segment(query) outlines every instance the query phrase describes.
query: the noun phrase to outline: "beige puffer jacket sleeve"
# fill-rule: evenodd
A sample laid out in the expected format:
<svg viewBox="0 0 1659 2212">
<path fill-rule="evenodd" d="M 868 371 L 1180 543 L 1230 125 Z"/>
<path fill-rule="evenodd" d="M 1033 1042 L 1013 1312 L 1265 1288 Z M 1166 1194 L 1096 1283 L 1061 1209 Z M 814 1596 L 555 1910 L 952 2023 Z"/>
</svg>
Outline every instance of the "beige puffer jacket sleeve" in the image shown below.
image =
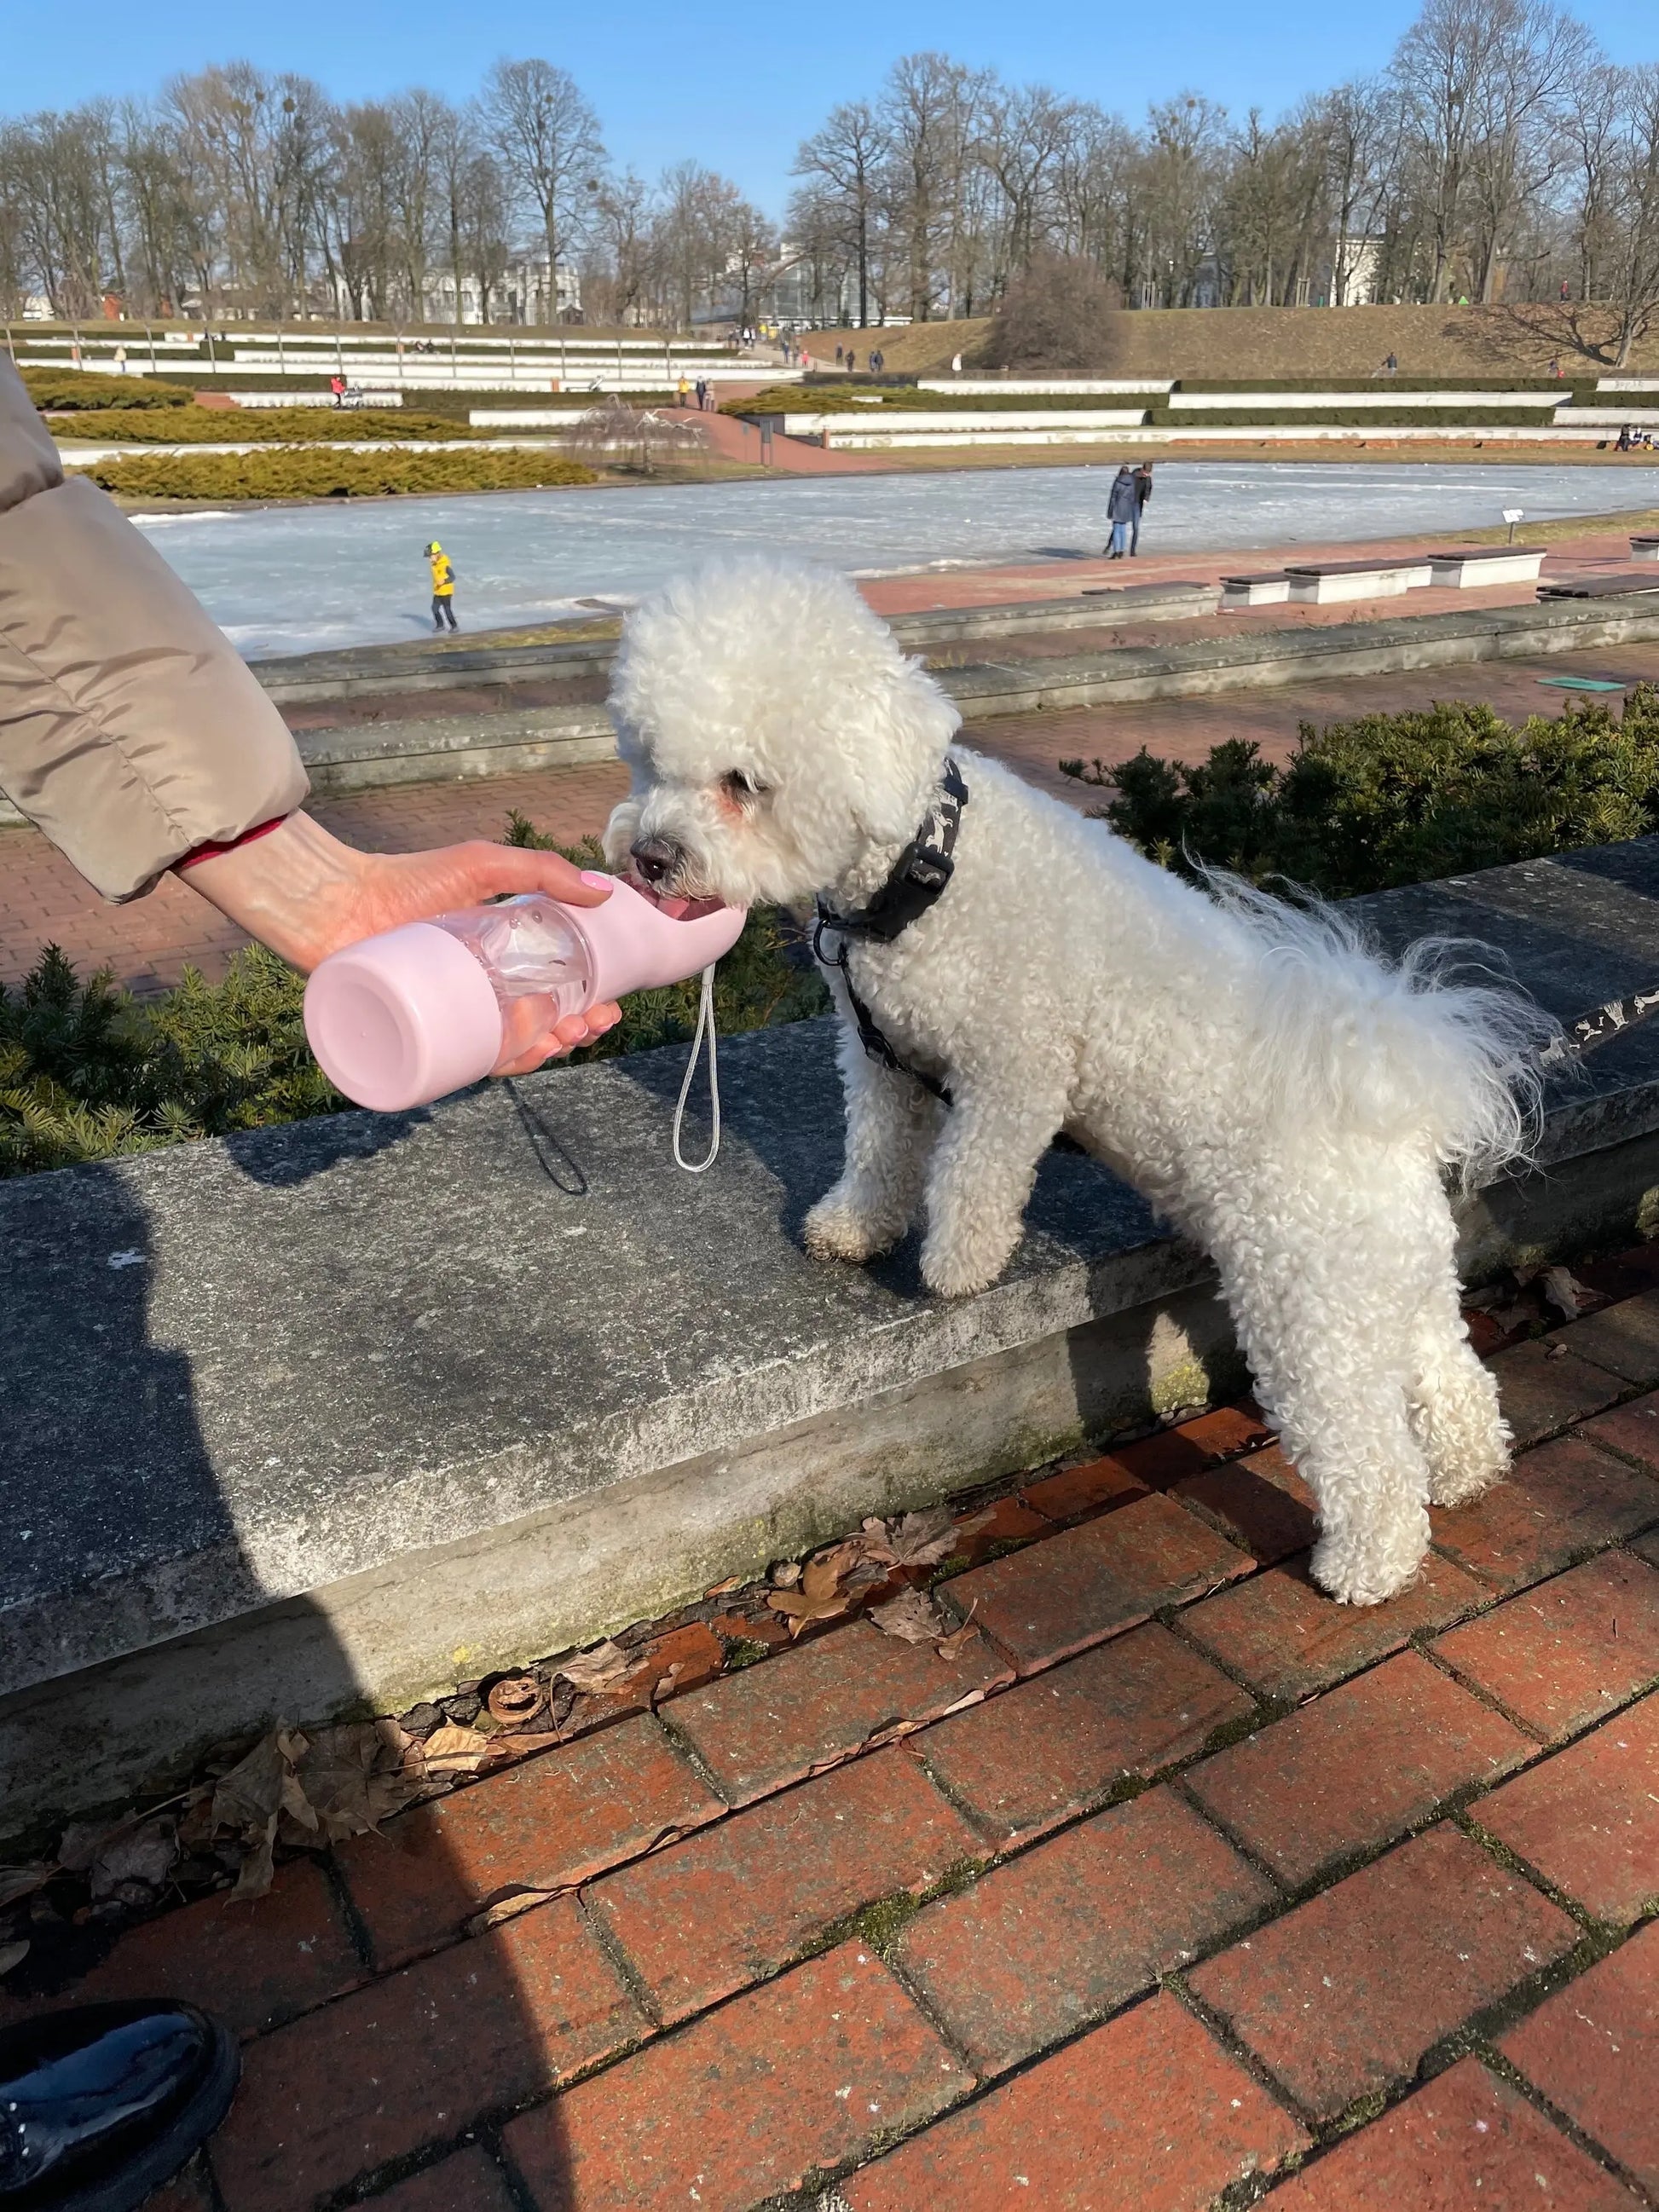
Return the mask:
<svg viewBox="0 0 1659 2212">
<path fill-rule="evenodd" d="M 149 544 L 89 481 L 65 478 L 53 443 L 15 373 L 0 360 L 0 787 L 107 899 L 125 900 L 148 890 L 170 866 L 202 843 L 226 842 L 304 803 L 308 782 L 291 736 L 272 702 L 203 608 Z"/>
</svg>

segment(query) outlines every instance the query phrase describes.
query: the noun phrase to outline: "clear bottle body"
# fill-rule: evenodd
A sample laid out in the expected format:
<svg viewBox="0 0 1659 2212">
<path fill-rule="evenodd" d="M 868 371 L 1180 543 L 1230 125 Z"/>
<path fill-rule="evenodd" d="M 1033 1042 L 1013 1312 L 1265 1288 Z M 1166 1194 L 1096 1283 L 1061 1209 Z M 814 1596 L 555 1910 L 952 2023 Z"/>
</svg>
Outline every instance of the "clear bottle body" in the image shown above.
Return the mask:
<svg viewBox="0 0 1659 2212">
<path fill-rule="evenodd" d="M 488 975 L 501 1012 L 502 1047 L 499 1066 L 507 1066 L 542 1044 L 558 1021 L 584 1012 L 594 997 L 592 966 L 587 946 L 563 906 L 545 894 L 530 893 L 434 917 L 434 923 L 463 943 Z"/>
</svg>

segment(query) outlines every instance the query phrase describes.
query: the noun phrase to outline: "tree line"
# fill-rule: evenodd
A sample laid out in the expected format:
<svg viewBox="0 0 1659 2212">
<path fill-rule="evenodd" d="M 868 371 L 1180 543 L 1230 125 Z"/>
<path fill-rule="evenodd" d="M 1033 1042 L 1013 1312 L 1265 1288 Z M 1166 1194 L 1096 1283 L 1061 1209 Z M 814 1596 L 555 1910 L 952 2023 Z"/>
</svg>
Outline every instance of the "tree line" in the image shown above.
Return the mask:
<svg viewBox="0 0 1659 2212">
<path fill-rule="evenodd" d="M 60 317 L 91 316 L 112 293 L 131 313 L 336 314 L 375 320 L 421 320 L 443 284 L 452 309 L 467 289 L 487 318 L 554 319 L 556 270 L 579 271 L 585 319 L 681 325 L 716 313 L 749 320 L 767 309 L 856 324 L 984 314 L 1041 256 L 1088 262 L 1127 306 L 1545 301 L 1597 303 L 1598 348 L 1621 360 L 1659 306 L 1659 64 L 1619 66 L 1555 0 L 1429 0 L 1381 74 L 1310 95 L 1275 120 L 1189 92 L 1155 103 L 1138 124 L 1046 86 L 1018 86 L 933 52 L 902 58 L 868 99 L 839 104 L 799 149 L 795 188 L 775 222 L 728 179 L 689 159 L 647 181 L 608 160 L 599 118 L 568 73 L 540 58 L 498 62 L 469 102 L 422 90 L 341 106 L 310 79 L 236 63 L 174 79 L 155 97 L 0 119 L 0 300 L 12 313 L 36 294 Z"/>
</svg>

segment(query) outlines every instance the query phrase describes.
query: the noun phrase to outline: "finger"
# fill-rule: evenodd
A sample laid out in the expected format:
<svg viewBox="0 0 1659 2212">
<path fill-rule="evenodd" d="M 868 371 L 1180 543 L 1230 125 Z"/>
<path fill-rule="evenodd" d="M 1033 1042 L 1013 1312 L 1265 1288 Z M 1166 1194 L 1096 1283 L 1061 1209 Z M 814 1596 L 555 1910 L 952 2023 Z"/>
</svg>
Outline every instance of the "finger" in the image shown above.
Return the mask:
<svg viewBox="0 0 1659 2212">
<path fill-rule="evenodd" d="M 591 907 L 600 904 L 611 895 L 610 883 L 598 881 L 558 854 L 499 845 L 480 841 L 463 849 L 469 873 L 476 876 L 477 896 L 542 891 L 571 906 Z"/>
</svg>

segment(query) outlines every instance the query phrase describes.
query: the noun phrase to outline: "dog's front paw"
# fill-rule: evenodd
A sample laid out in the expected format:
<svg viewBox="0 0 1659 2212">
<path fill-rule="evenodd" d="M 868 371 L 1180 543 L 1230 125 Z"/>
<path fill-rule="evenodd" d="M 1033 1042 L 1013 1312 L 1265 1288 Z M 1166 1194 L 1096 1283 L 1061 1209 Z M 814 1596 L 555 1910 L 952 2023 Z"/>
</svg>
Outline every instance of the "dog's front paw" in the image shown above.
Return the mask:
<svg viewBox="0 0 1659 2212">
<path fill-rule="evenodd" d="M 1324 1535 L 1315 1546 L 1310 1561 L 1313 1580 L 1339 1602 L 1363 1607 L 1384 1602 L 1410 1587 L 1416 1579 L 1426 1553 L 1426 1519 L 1425 1516 L 1422 1541 L 1380 1544 L 1360 1540 L 1351 1535 Z"/>
<path fill-rule="evenodd" d="M 961 1297 L 988 1288 L 999 1276 L 1006 1260 L 994 1261 L 972 1251 L 936 1247 L 931 1239 L 924 1244 L 921 1258 L 921 1273 L 927 1288 L 941 1297 Z"/>
<path fill-rule="evenodd" d="M 832 1191 L 809 1210 L 802 1230 L 806 1250 L 814 1257 L 855 1263 L 864 1261 L 890 1248 L 903 1231 L 866 1216 Z"/>
<path fill-rule="evenodd" d="M 981 1217 L 975 1218 L 960 1232 L 953 1222 L 947 1230 L 936 1222 L 924 1240 L 921 1255 L 921 1273 L 927 1287 L 940 1296 L 957 1297 L 983 1290 L 997 1280 L 1009 1261 L 1021 1233 L 1020 1221 L 995 1227 Z"/>
<path fill-rule="evenodd" d="M 1452 1508 L 1472 1501 L 1505 1479 L 1509 1470 L 1507 1455 L 1498 1462 L 1477 1462 L 1454 1468 L 1437 1468 L 1431 1470 L 1428 1492 L 1431 1504 L 1439 1507 Z"/>
</svg>

